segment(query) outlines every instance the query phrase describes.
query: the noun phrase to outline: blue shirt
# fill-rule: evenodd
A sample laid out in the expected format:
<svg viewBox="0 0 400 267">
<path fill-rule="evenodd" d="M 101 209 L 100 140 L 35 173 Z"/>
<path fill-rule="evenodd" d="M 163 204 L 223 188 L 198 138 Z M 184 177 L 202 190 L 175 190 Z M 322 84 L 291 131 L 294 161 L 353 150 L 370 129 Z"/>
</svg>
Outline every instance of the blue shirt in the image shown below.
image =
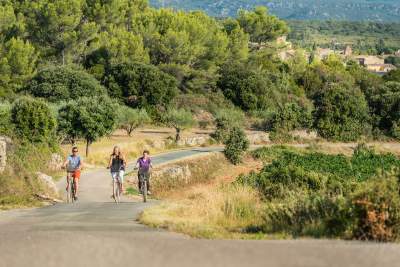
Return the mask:
<svg viewBox="0 0 400 267">
<path fill-rule="evenodd" d="M 73 172 L 71 171 L 76 171 L 79 167 L 81 163 L 81 159 L 80 156 L 75 156 L 71 155 L 69 156 L 68 157 L 68 171 Z"/>
</svg>

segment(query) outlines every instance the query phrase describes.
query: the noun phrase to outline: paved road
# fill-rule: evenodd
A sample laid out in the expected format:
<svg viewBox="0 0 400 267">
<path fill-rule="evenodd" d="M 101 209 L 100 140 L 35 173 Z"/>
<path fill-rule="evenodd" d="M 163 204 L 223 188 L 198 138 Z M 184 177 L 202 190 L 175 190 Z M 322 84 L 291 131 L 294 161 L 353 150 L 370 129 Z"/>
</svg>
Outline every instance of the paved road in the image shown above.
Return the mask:
<svg viewBox="0 0 400 267">
<path fill-rule="evenodd" d="M 137 223 L 136 219 L 139 213 L 151 203 L 146 204 L 128 201 L 117 205 L 109 200 L 111 188 L 109 173 L 104 169 L 83 174 L 80 202 L 72 205 L 62 204 L 38 209 L 0 212 L 0 267 L 28 266 L 26 267 L 54 267 L 121 266 L 200 267 L 215 266 L 228 267 L 256 266 L 333 267 L 376 267 L 393 267 L 400 266 L 400 246 L 389 244 L 379 244 L 325 240 L 263 241 L 195 240 L 182 235 L 148 228 Z M 153 158 L 156 165 L 186 157 L 207 153 L 210 149 L 195 149 L 191 150 L 168 153 Z"/>
</svg>

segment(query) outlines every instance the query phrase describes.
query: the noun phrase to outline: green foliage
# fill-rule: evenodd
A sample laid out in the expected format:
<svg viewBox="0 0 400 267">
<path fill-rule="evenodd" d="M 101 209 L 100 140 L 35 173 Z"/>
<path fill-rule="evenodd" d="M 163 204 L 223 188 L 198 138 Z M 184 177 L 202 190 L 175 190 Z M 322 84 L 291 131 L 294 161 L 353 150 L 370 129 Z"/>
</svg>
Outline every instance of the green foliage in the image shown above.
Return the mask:
<svg viewBox="0 0 400 267">
<path fill-rule="evenodd" d="M 52 143 L 55 137 L 56 119 L 51 115 L 53 115 L 48 105 L 44 101 L 26 97 L 18 99 L 13 103 L 11 111 L 11 120 L 16 136 L 23 140 L 26 140 L 33 143 Z"/>
<path fill-rule="evenodd" d="M 227 158 L 231 163 L 236 165 L 237 164 L 241 163 L 244 152 L 249 148 L 249 142 L 244 131 L 241 128 L 237 127 L 233 127 L 230 131 L 228 136 L 224 143 L 225 146 L 224 153 Z"/>
<path fill-rule="evenodd" d="M 372 240 L 384 242 L 391 241 L 397 241 L 400 236 L 400 199 L 399 192 L 400 188 L 398 175 L 391 175 L 373 178 L 359 186 L 351 196 L 351 207 L 354 214 L 354 222 L 352 236 L 361 240 Z"/>
<path fill-rule="evenodd" d="M 95 78 L 81 70 L 69 67 L 50 67 L 52 68 L 45 69 L 39 72 L 32 80 L 24 90 L 34 96 L 44 98 L 52 102 L 75 100 L 81 97 L 97 96 L 106 94 L 106 91 Z"/>
<path fill-rule="evenodd" d="M 297 97 L 297 93 L 296 91 L 298 88 L 287 74 L 279 72 L 278 70 L 272 72 L 266 71 L 261 71 L 257 68 L 239 63 L 231 63 L 224 65 L 220 72 L 221 75 L 218 81 L 217 86 L 221 89 L 225 96 L 229 99 L 236 105 L 247 111 L 262 110 L 275 108 L 280 104 L 291 101 L 289 100 Z M 274 66 L 277 64 L 270 63 Z"/>
<path fill-rule="evenodd" d="M 244 31 L 250 35 L 250 41 L 260 43 L 273 40 L 280 36 L 284 35 L 288 33 L 288 28 L 285 22 L 281 20 L 274 16 L 268 14 L 268 8 L 259 6 L 255 8 L 253 12 L 242 10 L 238 11 L 238 21 L 240 25 L 244 30 Z"/>
<path fill-rule="evenodd" d="M 312 124 L 312 118 L 311 109 L 307 107 L 303 107 L 296 103 L 287 103 L 280 107 L 279 107 L 277 112 L 273 114 L 271 120 L 268 124 L 269 124 L 267 128 L 273 131 L 281 131 L 288 132 L 297 129 L 309 129 Z"/>
<path fill-rule="evenodd" d="M 383 76 L 384 80 L 387 81 L 400 82 L 400 69 L 396 69 L 398 70 L 393 70 Z"/>
<path fill-rule="evenodd" d="M 398 126 L 400 121 L 400 82 L 394 82 L 390 81 L 382 85 L 373 92 L 371 94 L 369 101 L 370 108 L 372 115 L 374 119 L 375 127 L 386 134 L 396 138 L 399 138 Z"/>
<path fill-rule="evenodd" d="M 13 93 L 15 92 L 24 85 L 25 82 L 32 77 L 35 72 L 36 68 L 37 58 L 37 53 L 32 45 L 27 41 L 26 42 L 19 38 L 12 38 L 4 44 L 4 49 L 2 50 L 0 45 L 0 76 L 2 79 L 0 86 L 9 86 Z"/>
<path fill-rule="evenodd" d="M 399 37 L 400 32 L 398 23 L 380 22 L 367 21 L 363 15 L 363 21 L 325 20 L 315 20 L 311 21 L 289 20 L 287 22 L 291 30 L 287 38 L 293 43 L 309 50 L 314 46 L 339 50 L 344 50 L 346 45 L 350 44 L 353 50 L 357 54 L 379 54 L 377 48 L 382 52 L 388 52 L 391 50 L 396 50 L 400 48 Z M 371 10 L 375 16 L 376 10 Z M 386 40 L 383 44 L 379 40 Z M 335 42 L 331 41 L 335 38 Z"/>
<path fill-rule="evenodd" d="M 175 141 L 178 142 L 180 139 L 181 131 L 191 127 L 195 125 L 195 120 L 194 122 L 193 116 L 190 112 L 183 109 L 177 109 L 169 108 L 162 117 L 163 121 L 167 126 L 175 128 L 176 132 L 176 137 Z"/>
<path fill-rule="evenodd" d="M 151 122 L 151 119 L 145 109 L 133 109 L 126 106 L 121 106 L 118 110 L 118 127 L 121 129 L 125 130 L 130 137 L 132 133 L 132 132 L 139 127 Z"/>
<path fill-rule="evenodd" d="M 90 98 L 85 97 L 77 100 L 71 101 L 59 110 L 58 123 L 58 131 L 74 143 L 77 138 L 83 138 L 87 142 L 86 154 L 88 155 L 89 151 L 89 147 L 93 142 L 106 135 L 111 133 L 117 121 L 116 105 L 110 98 L 103 96 Z"/>
<path fill-rule="evenodd" d="M 0 135 L 12 136 L 13 130 L 13 126 L 11 122 L 11 106 L 9 103 L 5 102 L 0 102 Z"/>
<path fill-rule="evenodd" d="M 369 125 L 369 120 L 368 107 L 363 94 L 359 90 L 351 88 L 344 84 L 331 84 L 315 95 L 315 103 L 314 120 L 315 127 L 320 135 L 325 138 L 330 139 L 346 141 L 353 141 L 358 139 L 363 134 L 367 132 Z"/>
<path fill-rule="evenodd" d="M 216 112 L 215 117 L 215 121 L 216 129 L 213 135 L 213 139 L 214 137 L 218 142 L 222 142 L 223 143 L 228 137 L 232 129 L 236 127 L 240 128 L 244 126 L 245 117 L 243 112 L 237 109 L 231 109 L 233 108 L 229 109 L 221 109 Z"/>
<path fill-rule="evenodd" d="M 161 71 L 156 67 L 139 63 L 124 63 L 113 66 L 106 74 L 104 83 L 108 90 L 110 96 L 114 98 L 119 99 L 129 106 L 136 108 L 148 108 L 156 106 L 167 106 L 177 94 L 176 81 L 173 77 Z"/>
<path fill-rule="evenodd" d="M 330 155 L 313 152 L 306 152 L 302 153 L 283 147 L 264 148 L 254 151 L 253 155 L 267 162 L 273 159 L 272 163 L 268 163 L 260 172 L 238 177 L 238 182 L 250 185 L 257 188 L 263 195 L 266 206 L 264 217 L 264 232 L 288 232 L 295 236 L 335 237 L 380 240 L 394 240 L 399 238 L 398 229 L 398 220 L 400 203 L 398 193 L 399 188 L 398 179 L 386 174 L 380 174 L 382 170 L 389 171 L 400 166 L 400 160 L 392 154 L 378 154 L 362 145 L 357 147 L 352 157 L 348 158 L 342 155 Z"/>
</svg>

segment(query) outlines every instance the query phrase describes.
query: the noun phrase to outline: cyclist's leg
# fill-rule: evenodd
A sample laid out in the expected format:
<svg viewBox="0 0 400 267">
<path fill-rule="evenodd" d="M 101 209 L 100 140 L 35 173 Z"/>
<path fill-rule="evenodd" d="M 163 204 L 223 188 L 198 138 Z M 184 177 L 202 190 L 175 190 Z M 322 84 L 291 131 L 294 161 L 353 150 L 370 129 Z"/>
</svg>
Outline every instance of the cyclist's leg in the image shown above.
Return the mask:
<svg viewBox="0 0 400 267">
<path fill-rule="evenodd" d="M 75 197 L 78 197 L 79 183 L 80 175 L 80 171 L 76 171 L 73 173 L 73 177 L 75 186 Z"/>
<path fill-rule="evenodd" d="M 138 178 L 138 188 L 140 194 L 141 192 L 141 175 L 138 171 L 138 176 L 137 174 Z"/>
<path fill-rule="evenodd" d="M 69 189 L 69 185 L 72 174 L 69 172 L 67 172 L 66 180 L 67 186 L 66 187 L 66 191 L 70 190 Z"/>
<path fill-rule="evenodd" d="M 115 196 L 115 192 L 116 180 L 117 176 L 116 178 L 117 173 L 115 172 L 111 172 L 112 180 L 112 195 L 113 199 Z"/>
<path fill-rule="evenodd" d="M 123 184 L 124 180 L 124 172 L 125 171 L 121 170 L 119 172 L 119 180 L 120 184 L 119 182 L 120 187 L 120 191 L 121 193 L 124 192 Z"/>
<path fill-rule="evenodd" d="M 149 193 L 150 191 L 150 187 L 151 189 L 150 184 L 150 172 L 147 172 L 146 175 L 147 189 Z"/>
</svg>

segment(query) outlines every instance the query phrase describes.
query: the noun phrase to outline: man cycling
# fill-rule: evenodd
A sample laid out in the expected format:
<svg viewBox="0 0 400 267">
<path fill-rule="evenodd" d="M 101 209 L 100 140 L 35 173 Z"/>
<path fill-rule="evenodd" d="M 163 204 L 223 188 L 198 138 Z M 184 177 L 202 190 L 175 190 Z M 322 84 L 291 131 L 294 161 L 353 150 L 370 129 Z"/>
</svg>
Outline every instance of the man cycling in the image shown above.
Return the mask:
<svg viewBox="0 0 400 267">
<path fill-rule="evenodd" d="M 150 189 L 150 184 L 149 180 L 150 176 L 150 171 L 153 166 L 152 165 L 151 159 L 149 156 L 150 154 L 148 150 L 144 150 L 143 155 L 143 156 L 138 159 L 136 164 L 135 169 L 139 168 L 138 169 L 138 180 L 139 192 L 142 193 L 141 185 L 140 181 L 140 177 L 144 177 L 147 181 L 147 187 L 148 189 L 147 194 L 149 195 L 151 194 Z"/>
<path fill-rule="evenodd" d="M 74 199 L 77 200 L 78 198 L 79 178 L 80 180 L 81 171 L 83 162 L 79 155 L 78 154 L 78 149 L 76 146 L 72 148 L 72 154 L 69 156 L 67 158 L 63 165 L 63 168 L 66 168 L 67 172 L 67 185 L 66 189 L 68 192 L 69 186 L 69 182 L 71 178 L 74 179 L 75 189 L 75 194 Z"/>
</svg>

